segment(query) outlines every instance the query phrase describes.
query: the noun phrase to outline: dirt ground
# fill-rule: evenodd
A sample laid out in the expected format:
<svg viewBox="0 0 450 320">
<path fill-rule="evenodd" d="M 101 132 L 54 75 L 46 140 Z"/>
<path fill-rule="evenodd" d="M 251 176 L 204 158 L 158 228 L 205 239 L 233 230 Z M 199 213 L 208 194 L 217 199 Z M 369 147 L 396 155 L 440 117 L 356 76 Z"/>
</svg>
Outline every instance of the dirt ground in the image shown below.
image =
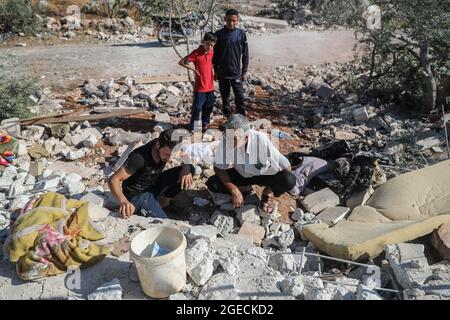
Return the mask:
<svg viewBox="0 0 450 320">
<path fill-rule="evenodd" d="M 6 57 L 7 66 L 18 76 L 26 75 L 35 77 L 46 86 L 50 86 L 54 88 L 67 89 L 80 84 L 86 79 L 108 79 L 126 76 L 179 74 L 184 71 L 177 65 L 178 57 L 172 48 L 162 47 L 154 39 L 146 42 L 113 45 L 103 44 L 85 44 L 81 43 L 49 46 L 35 46 L 20 48 L 14 47 L 0 48 L 0 57 Z M 250 58 L 250 70 L 266 67 L 295 64 L 302 65 L 321 64 L 327 62 L 344 62 L 351 59 L 356 42 L 352 31 L 300 31 L 296 30 L 275 34 L 264 34 L 249 37 Z M 184 55 L 185 45 L 178 47 Z"/>
</svg>

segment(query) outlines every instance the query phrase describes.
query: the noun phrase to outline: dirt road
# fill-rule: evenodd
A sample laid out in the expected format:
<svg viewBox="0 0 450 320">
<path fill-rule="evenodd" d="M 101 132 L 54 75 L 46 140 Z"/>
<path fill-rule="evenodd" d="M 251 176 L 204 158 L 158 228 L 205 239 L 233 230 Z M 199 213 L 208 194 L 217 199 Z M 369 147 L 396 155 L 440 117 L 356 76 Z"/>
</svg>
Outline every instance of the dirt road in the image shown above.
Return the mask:
<svg viewBox="0 0 450 320">
<path fill-rule="evenodd" d="M 177 64 L 178 58 L 173 49 L 160 46 L 158 42 L 152 41 L 143 43 L 112 45 L 72 44 L 42 47 L 4 48 L 0 49 L 0 57 L 6 57 L 7 62 L 17 64 L 11 71 L 17 75 L 31 75 L 39 78 L 43 84 L 59 88 L 66 88 L 90 78 L 105 79 L 123 76 L 134 76 L 146 74 L 155 75 L 161 75 L 181 73 L 182 71 Z M 274 66 L 294 64 L 319 64 L 327 62 L 341 62 L 348 61 L 353 54 L 352 50 L 356 42 L 351 31 L 289 31 L 279 34 L 265 34 L 249 37 L 249 44 L 251 56 L 250 69 L 266 66 Z M 179 49 L 184 50 L 186 46 L 182 45 Z"/>
</svg>

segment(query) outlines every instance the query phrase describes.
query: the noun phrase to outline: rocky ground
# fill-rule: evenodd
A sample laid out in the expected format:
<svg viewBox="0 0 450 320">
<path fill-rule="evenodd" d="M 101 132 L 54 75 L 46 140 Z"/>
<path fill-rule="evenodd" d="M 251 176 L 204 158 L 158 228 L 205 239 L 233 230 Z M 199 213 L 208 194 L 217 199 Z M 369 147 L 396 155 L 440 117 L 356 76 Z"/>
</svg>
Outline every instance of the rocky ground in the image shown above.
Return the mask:
<svg viewBox="0 0 450 320">
<path fill-rule="evenodd" d="M 189 118 L 192 86 L 187 82 L 138 84 L 131 78 L 124 77 L 116 80 L 88 80 L 79 88 L 63 94 L 45 90 L 31 97 L 35 102 L 34 110 L 40 114 L 83 110 L 101 112 L 139 108 L 146 110 L 144 114 L 95 122 L 88 121 L 58 125 L 33 125 L 9 128 L 19 137 L 19 149 L 15 166 L 1 167 L 0 191 L 2 211 L 2 243 L 8 234 L 8 223 L 13 211 L 19 209 L 33 196 L 48 191 L 57 191 L 71 198 L 86 199 L 110 210 L 95 220 L 106 235 L 105 241 L 115 248 L 123 237 L 132 238 L 140 231 L 156 224 L 171 225 L 181 230 L 189 240 L 186 255 L 188 282 L 183 291 L 169 299 L 294 299 L 317 300 L 448 299 L 449 266 L 430 244 L 429 237 L 407 244 L 390 245 L 384 254 L 359 266 L 318 257 L 316 248 L 302 236 L 302 225 L 319 222 L 313 203 L 304 200 L 306 194 L 298 196 L 283 195 L 279 202 L 279 211 L 277 215 L 260 216 L 255 209 L 261 189 L 256 188 L 242 209 L 233 210 L 229 198 L 207 193 L 204 183 L 213 173 L 211 165 L 203 161 L 196 164 L 195 187 L 179 194 L 168 210 L 169 220 L 160 220 L 135 216 L 127 221 L 119 218 L 105 180 L 123 160 L 132 147 L 156 138 L 162 130 L 171 126 L 183 129 Z M 307 153 L 335 140 L 346 140 L 354 150 L 380 153 L 386 160 L 383 167 L 388 179 L 404 172 L 421 168 L 446 158 L 443 123 L 437 115 L 422 119 L 393 105 L 384 105 L 379 101 L 346 90 L 350 79 L 363 76 L 356 65 L 347 63 L 310 66 L 291 66 L 255 69 L 249 76 L 246 91 L 249 98 L 249 117 L 257 129 L 266 129 L 279 140 L 281 152 L 301 151 Z M 69 274 L 51 277 L 39 282 L 24 282 L 18 279 L 13 266 L 3 254 L 0 266 L 0 299 L 97 299 L 98 295 L 92 293 L 105 282 L 110 294 L 101 298 L 146 299 L 141 290 L 128 251 L 117 256 L 109 256 L 97 265 L 81 271 L 81 288 L 71 289 L 67 284 Z M 409 276 L 409 270 L 401 267 L 398 258 L 403 250 L 411 250 L 424 259 L 414 274 L 433 276 L 433 282 L 417 286 L 416 278 Z M 224 122 L 218 98 L 211 128 L 219 129 Z M 203 142 L 214 146 L 217 137 L 212 129 L 202 136 Z M 370 268 L 377 268 L 381 274 L 380 283 L 367 275 Z M 332 208 L 340 203 L 328 201 L 326 206 Z"/>
</svg>

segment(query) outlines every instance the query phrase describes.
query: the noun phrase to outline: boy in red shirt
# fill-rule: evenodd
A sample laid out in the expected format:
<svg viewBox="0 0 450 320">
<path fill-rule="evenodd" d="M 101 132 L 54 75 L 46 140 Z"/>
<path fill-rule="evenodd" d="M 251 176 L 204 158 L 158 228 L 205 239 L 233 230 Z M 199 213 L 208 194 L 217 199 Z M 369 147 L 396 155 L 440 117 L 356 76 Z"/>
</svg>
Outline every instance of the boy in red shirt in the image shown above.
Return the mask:
<svg viewBox="0 0 450 320">
<path fill-rule="evenodd" d="M 213 47 L 216 42 L 216 36 L 212 33 L 206 33 L 200 46 L 186 57 L 180 60 L 179 65 L 194 71 L 196 74 L 194 89 L 194 98 L 192 110 L 192 114 L 189 126 L 190 131 L 194 130 L 194 123 L 200 120 L 200 113 L 201 117 L 203 132 L 209 127 L 210 121 L 210 116 L 214 106 L 215 99 L 214 90 L 214 76 L 212 60 L 214 53 Z M 193 62 L 194 68 L 189 64 Z"/>
</svg>

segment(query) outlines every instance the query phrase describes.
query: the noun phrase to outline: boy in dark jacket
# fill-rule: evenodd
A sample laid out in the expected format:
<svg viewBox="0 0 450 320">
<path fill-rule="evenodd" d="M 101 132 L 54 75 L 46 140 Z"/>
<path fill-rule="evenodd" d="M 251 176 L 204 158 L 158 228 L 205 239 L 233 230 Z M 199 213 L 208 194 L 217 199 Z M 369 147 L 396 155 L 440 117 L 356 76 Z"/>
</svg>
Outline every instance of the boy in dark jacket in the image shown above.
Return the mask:
<svg viewBox="0 0 450 320">
<path fill-rule="evenodd" d="M 222 99 L 224 115 L 228 118 L 232 113 L 230 102 L 230 89 L 232 88 L 234 93 L 237 112 L 245 116 L 246 114 L 244 94 L 243 81 L 245 81 L 249 62 L 249 55 L 247 37 L 245 32 L 237 27 L 239 19 L 239 12 L 233 9 L 229 9 L 226 13 L 225 21 L 226 23 L 225 27 L 215 33 L 217 40 L 213 61 L 215 73 L 215 80 L 219 80 L 219 86 Z"/>
</svg>

